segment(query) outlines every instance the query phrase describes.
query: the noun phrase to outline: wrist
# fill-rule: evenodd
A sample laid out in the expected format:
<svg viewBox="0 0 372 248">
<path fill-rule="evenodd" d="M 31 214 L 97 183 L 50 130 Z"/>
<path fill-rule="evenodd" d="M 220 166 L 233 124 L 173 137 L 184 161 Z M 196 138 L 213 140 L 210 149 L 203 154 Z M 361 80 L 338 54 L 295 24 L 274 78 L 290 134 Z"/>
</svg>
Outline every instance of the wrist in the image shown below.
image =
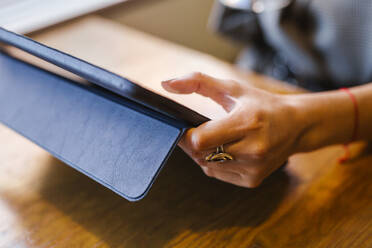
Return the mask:
<svg viewBox="0 0 372 248">
<path fill-rule="evenodd" d="M 309 100 L 304 98 L 305 95 L 288 95 L 285 97 L 288 105 L 292 110 L 292 115 L 290 121 L 294 122 L 294 128 L 293 132 L 296 137 L 296 142 L 293 153 L 298 153 L 310 151 L 315 147 L 316 139 L 316 131 L 320 125 L 320 119 L 313 115 L 314 109 L 307 104 Z M 305 97 L 308 98 L 308 96 Z"/>
<path fill-rule="evenodd" d="M 347 95 L 343 92 L 334 91 L 334 92 L 291 95 L 287 96 L 288 101 L 294 110 L 293 120 L 296 125 L 298 134 L 296 152 L 308 152 L 328 145 L 346 143 L 350 141 L 352 135 L 353 125 L 353 107 Z"/>
</svg>

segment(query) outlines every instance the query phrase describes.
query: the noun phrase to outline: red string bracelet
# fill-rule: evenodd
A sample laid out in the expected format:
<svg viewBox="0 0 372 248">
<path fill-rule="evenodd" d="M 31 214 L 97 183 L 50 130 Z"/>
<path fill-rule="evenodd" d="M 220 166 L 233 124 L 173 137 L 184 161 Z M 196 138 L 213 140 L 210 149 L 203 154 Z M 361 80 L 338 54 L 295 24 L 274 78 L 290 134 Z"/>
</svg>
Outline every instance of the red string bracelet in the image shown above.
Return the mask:
<svg viewBox="0 0 372 248">
<path fill-rule="evenodd" d="M 349 160 L 350 158 L 349 143 L 350 143 L 356 140 L 358 135 L 359 119 L 359 112 L 358 103 L 356 98 L 352 92 L 347 88 L 340 88 L 341 91 L 343 91 L 348 94 L 353 104 L 354 112 L 354 124 L 352 136 L 350 142 L 344 144 L 344 146 L 345 154 L 341 157 L 338 160 L 339 163 L 343 163 Z"/>
</svg>

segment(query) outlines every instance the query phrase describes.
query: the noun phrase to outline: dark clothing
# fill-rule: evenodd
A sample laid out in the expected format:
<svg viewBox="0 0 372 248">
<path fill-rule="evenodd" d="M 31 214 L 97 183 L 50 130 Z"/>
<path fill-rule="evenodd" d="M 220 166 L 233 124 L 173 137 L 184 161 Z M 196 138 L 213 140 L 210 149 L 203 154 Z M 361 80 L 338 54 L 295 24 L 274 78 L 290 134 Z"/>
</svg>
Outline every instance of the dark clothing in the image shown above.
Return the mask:
<svg viewBox="0 0 372 248">
<path fill-rule="evenodd" d="M 372 0 L 294 0 L 287 7 L 277 10 L 272 10 L 258 14 L 247 10 L 238 10 L 227 7 L 218 2 L 213 17 L 213 24 L 216 30 L 233 39 L 244 43 L 246 48 L 237 61 L 238 65 L 248 70 L 252 70 L 286 81 L 293 83 L 311 90 L 326 90 L 362 84 L 372 82 Z"/>
</svg>

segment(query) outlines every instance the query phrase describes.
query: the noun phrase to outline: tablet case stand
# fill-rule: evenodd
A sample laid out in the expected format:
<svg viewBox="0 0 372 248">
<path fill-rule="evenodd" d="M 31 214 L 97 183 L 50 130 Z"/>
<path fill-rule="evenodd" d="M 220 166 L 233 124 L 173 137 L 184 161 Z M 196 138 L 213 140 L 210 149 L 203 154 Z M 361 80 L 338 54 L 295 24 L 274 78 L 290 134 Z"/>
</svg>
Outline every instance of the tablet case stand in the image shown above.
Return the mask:
<svg viewBox="0 0 372 248">
<path fill-rule="evenodd" d="M 54 156 L 130 201 L 140 200 L 145 196 L 168 157 L 187 128 L 198 125 L 209 119 L 175 102 L 143 88 L 124 78 L 98 67 L 24 37 L 0 28 L 0 42 L 13 46 L 73 73 L 87 80 L 91 84 L 82 84 L 60 76 L 20 60 L 0 50 L 0 121 L 46 150 Z"/>
</svg>

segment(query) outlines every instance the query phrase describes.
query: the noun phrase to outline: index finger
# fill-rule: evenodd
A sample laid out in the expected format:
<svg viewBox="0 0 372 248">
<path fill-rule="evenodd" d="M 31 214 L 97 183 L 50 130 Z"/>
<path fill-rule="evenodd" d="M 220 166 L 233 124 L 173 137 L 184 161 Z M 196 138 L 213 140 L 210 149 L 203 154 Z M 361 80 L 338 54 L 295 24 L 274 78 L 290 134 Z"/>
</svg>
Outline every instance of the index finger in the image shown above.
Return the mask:
<svg viewBox="0 0 372 248">
<path fill-rule="evenodd" d="M 233 115 L 228 115 L 222 119 L 216 120 L 212 120 L 201 125 L 199 127 L 188 130 L 186 134 L 185 139 L 190 146 L 193 150 L 198 151 L 208 150 L 226 144 L 237 141 L 244 137 L 247 131 L 247 126 L 242 123 L 238 118 Z"/>
</svg>

